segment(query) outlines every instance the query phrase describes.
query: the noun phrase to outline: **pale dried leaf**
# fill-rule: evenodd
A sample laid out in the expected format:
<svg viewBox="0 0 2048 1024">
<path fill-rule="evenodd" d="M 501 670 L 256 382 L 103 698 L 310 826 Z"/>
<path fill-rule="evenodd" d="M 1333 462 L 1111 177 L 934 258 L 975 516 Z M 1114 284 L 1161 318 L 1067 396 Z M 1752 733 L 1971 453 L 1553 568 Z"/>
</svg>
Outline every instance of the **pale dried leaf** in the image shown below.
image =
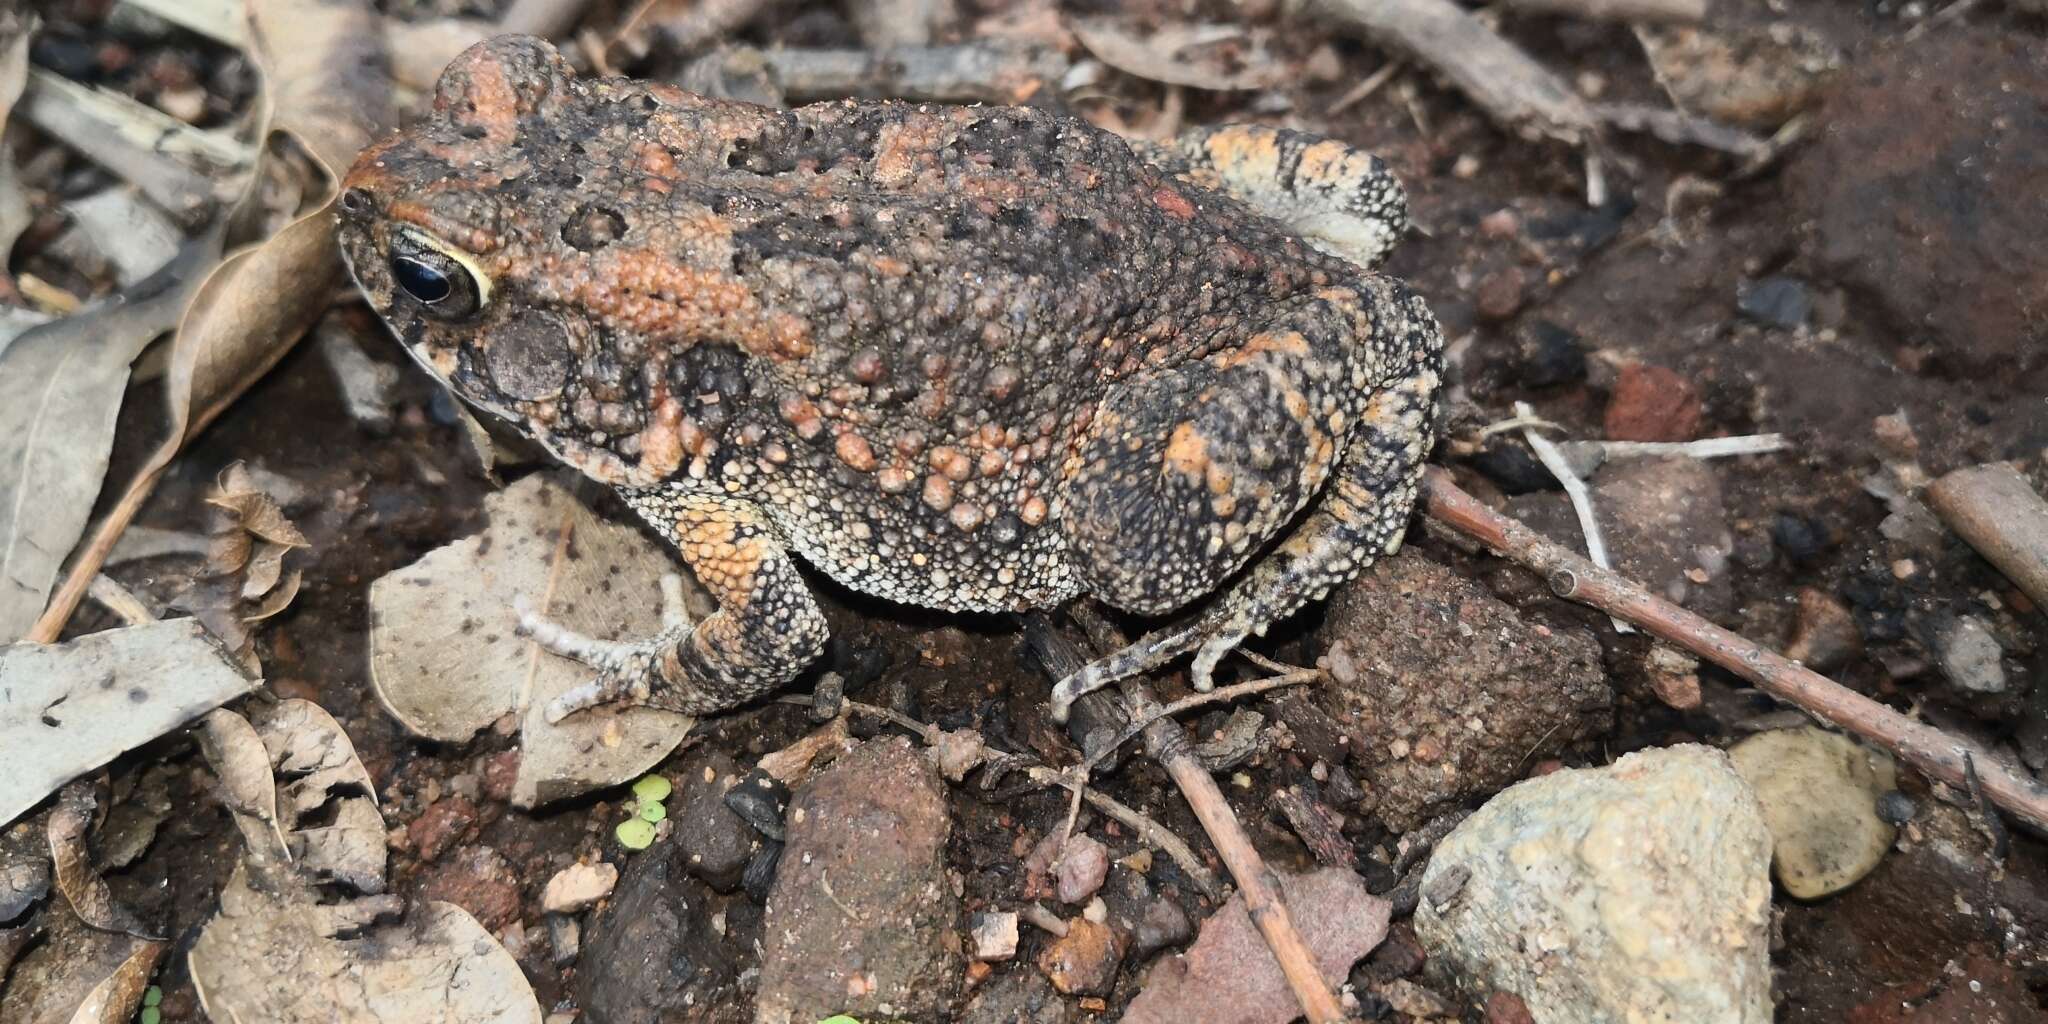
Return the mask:
<svg viewBox="0 0 2048 1024">
<path fill-rule="evenodd" d="M 279 811 L 269 755 L 256 729 L 243 717 L 223 709 L 208 714 L 203 727 L 195 735 L 220 784 L 218 793 L 242 835 L 245 849 L 244 862 L 252 865 L 266 881 L 279 875 L 291 859 L 290 846 Z"/>
<path fill-rule="evenodd" d="M 242 48 L 246 46 L 247 28 L 243 0 L 124 0 L 127 4 L 150 12 L 162 18 L 231 47 Z"/>
<path fill-rule="evenodd" d="M 25 87 L 29 65 L 28 52 L 38 21 L 35 15 L 26 11 L 16 10 L 0 14 L 0 126 L 5 124 Z M 32 220 L 33 214 L 22 188 L 11 148 L 0 142 L 0 259 L 4 259 Z M 0 336 L 0 352 L 7 348 L 7 339 Z"/>
<path fill-rule="evenodd" d="M 63 209 L 75 227 L 115 269 L 117 285 L 127 288 L 155 273 L 177 256 L 185 234 L 162 212 L 133 189 L 115 187 L 64 204 Z"/>
<path fill-rule="evenodd" d="M 0 729 L 0 791 L 0 822 L 11 821 L 65 782 L 254 689 L 260 681 L 236 671 L 198 623 L 186 618 L 94 633 L 62 645 L 17 644 L 0 649 Z"/>
<path fill-rule="evenodd" d="M 332 825 L 298 830 L 292 834 L 293 849 L 301 870 L 311 877 L 344 883 L 361 892 L 372 894 L 382 892 L 386 867 L 386 831 L 383 820 L 372 802 L 365 797 L 340 801 Z"/>
<path fill-rule="evenodd" d="M 512 802 L 525 808 L 633 779 L 664 757 L 687 734 L 692 718 L 649 708 L 597 708 L 548 725 L 543 710 L 553 697 L 588 680 L 589 668 L 541 652 L 513 635 L 512 599 L 523 594 L 538 606 L 551 593 L 546 610 L 570 627 L 604 637 L 651 635 L 660 631 L 659 579 L 674 566 L 667 553 L 636 528 L 599 519 L 545 474 L 535 474 L 486 499 L 488 526 L 484 533 L 452 543 L 371 584 L 371 681 L 380 700 L 408 730 L 446 742 L 462 742 L 508 713 L 520 714 L 522 754 Z M 574 556 L 557 559 L 565 537 L 573 537 Z"/>
<path fill-rule="evenodd" d="M 1292 64 L 1269 51 L 1274 34 L 1266 30 L 1226 24 L 1169 23 L 1148 32 L 1119 16 L 1070 19 L 1070 28 L 1087 49 L 1106 64 L 1137 77 L 1159 82 L 1212 90 L 1252 90 L 1282 85 L 1289 77 Z"/>
<path fill-rule="evenodd" d="M 264 541 L 256 549 L 247 562 L 240 595 L 245 600 L 255 600 L 270 592 L 276 585 L 283 574 L 283 558 L 292 549 Z"/>
<path fill-rule="evenodd" d="M 412 908 L 404 923 L 370 927 L 370 922 L 396 904 L 387 897 L 317 908 L 290 895 L 262 892 L 239 870 L 222 893 L 220 912 L 194 943 L 189 959 L 192 980 L 210 1019 L 297 1024 L 541 1024 L 541 1010 L 516 961 L 470 915 L 449 903 L 430 903 Z M 336 933 L 362 936 L 336 939 Z"/>
<path fill-rule="evenodd" d="M 293 778 L 295 787 L 320 792 L 338 787 L 353 787 L 367 794 L 374 792 L 374 783 L 342 727 L 321 706 L 305 700 L 282 700 L 262 717 L 257 727 L 275 771 Z M 302 813 L 323 803 L 324 797 L 294 803 L 295 813 Z"/>
<path fill-rule="evenodd" d="M 133 359 L 150 341 L 172 326 L 190 294 L 189 280 L 214 257 L 209 242 L 191 245 L 169 274 L 92 305 L 73 316 L 28 331 L 0 353 L 0 640 L 23 637 L 42 611 L 63 560 L 82 534 L 107 468 L 117 413 Z"/>
</svg>

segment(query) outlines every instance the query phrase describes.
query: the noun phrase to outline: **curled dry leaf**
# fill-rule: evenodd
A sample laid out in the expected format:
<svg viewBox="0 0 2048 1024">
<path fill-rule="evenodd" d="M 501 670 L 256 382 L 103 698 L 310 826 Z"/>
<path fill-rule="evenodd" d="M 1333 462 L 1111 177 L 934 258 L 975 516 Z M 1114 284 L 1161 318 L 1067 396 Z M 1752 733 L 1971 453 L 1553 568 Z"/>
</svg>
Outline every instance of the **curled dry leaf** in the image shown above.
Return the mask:
<svg viewBox="0 0 2048 1024">
<path fill-rule="evenodd" d="M 170 422 L 169 433 L 74 562 L 69 575 L 29 635 L 43 643 L 55 639 L 126 526 L 184 445 L 281 359 L 327 305 L 345 277 L 328 207 L 339 172 L 372 137 L 395 121 L 389 81 L 382 75 L 381 35 L 375 13 L 362 0 L 250 0 L 249 9 L 254 55 L 263 73 L 269 131 L 318 165 L 326 177 L 319 202 L 301 211 L 273 235 L 228 257 L 202 282 L 186 308 L 171 349 L 165 392 Z M 241 213 L 262 202 L 258 190 L 251 188 Z M 260 165 L 251 182 L 264 181 L 270 168 Z M 273 161 L 280 148 L 271 146 L 265 156 Z"/>
<path fill-rule="evenodd" d="M 319 706 L 303 700 L 284 700 L 258 716 L 257 730 L 277 778 L 281 809 L 290 825 L 290 849 L 301 872 L 321 881 L 341 881 L 366 894 L 382 891 L 386 851 L 386 831 L 377 808 L 374 783 L 339 724 Z"/>
<path fill-rule="evenodd" d="M 220 785 L 217 794 L 241 833 L 244 845 L 244 863 L 266 878 L 282 870 L 290 860 L 289 845 L 278 814 L 275 786 L 271 776 L 269 757 L 253 727 L 244 717 L 227 710 L 215 710 L 206 717 L 203 728 L 194 734 Z"/>
<path fill-rule="evenodd" d="M 307 546 L 307 539 L 286 517 L 277 500 L 259 488 L 247 467 L 238 461 L 223 471 L 207 501 L 215 510 L 205 574 L 189 583 L 173 600 L 171 605 L 200 619 L 250 673 L 260 672 L 251 624 L 276 615 L 295 597 L 302 579 L 301 570 L 286 571 L 286 558 L 292 551 Z"/>
<path fill-rule="evenodd" d="M 209 720 L 204 745 L 250 848 L 222 893 L 220 909 L 192 946 L 188 966 L 205 1011 L 214 1020 L 359 1024 L 413 1022 L 539 1024 L 540 1009 L 515 960 L 465 911 L 444 902 L 416 906 L 397 923 L 402 901 L 379 893 L 384 884 L 385 829 L 371 798 L 371 780 L 338 723 L 310 701 L 286 700 L 253 724 L 221 711 Z M 365 896 L 332 900 L 333 882 Z"/>
<path fill-rule="evenodd" d="M 1147 80 L 1213 90 L 1254 90 L 1279 86 L 1290 76 L 1291 63 L 1271 53 L 1272 32 L 1226 24 L 1168 24 L 1149 31 L 1140 30 L 1123 17 L 1073 18 L 1069 23 L 1074 34 L 1089 51 L 1109 66 Z"/>
<path fill-rule="evenodd" d="M 633 779 L 667 755 L 694 724 L 690 717 L 648 708 L 597 708 L 549 725 L 543 711 L 553 697 L 587 681 L 589 669 L 541 651 L 513 635 L 512 600 L 521 594 L 570 627 L 606 637 L 651 635 L 660 631 L 658 581 L 674 564 L 658 545 L 630 526 L 602 521 L 545 474 L 534 474 L 485 500 L 489 525 L 481 534 L 452 543 L 374 582 L 370 591 L 372 683 L 378 696 L 394 717 L 415 733 L 445 742 L 462 743 L 506 714 L 518 714 L 523 747 L 511 801 L 527 808 Z"/>
<path fill-rule="evenodd" d="M 38 921 L 1 936 L 0 978 L 8 977 L 7 963 L 20 949 L 13 939 L 45 925 L 50 937 L 22 958 L 0 1001 L 0 1020 L 60 1024 L 120 1024 L 135 1015 L 165 943 L 148 936 L 133 912 L 115 901 L 108 886 L 91 865 L 86 837 L 93 825 L 95 802 L 93 783 L 81 780 L 68 785 L 42 821 L 48 862 L 54 866 L 55 886 L 62 898 L 48 906 Z"/>
<path fill-rule="evenodd" d="M 116 901 L 109 886 L 93 865 L 86 840 L 94 824 L 96 801 L 91 781 L 76 780 L 65 787 L 46 821 L 46 833 L 56 888 L 78 920 L 97 930 L 128 934 L 140 938 L 153 938 L 129 909 Z"/>
<path fill-rule="evenodd" d="M 155 968 L 168 946 L 164 943 L 93 929 L 67 911 L 51 914 L 45 937 L 14 964 L 4 995 L 0 995 L 0 1019 L 12 1024 L 126 1024 L 134 1019 Z"/>
<path fill-rule="evenodd" d="M 96 633 L 62 645 L 17 644 L 0 649 L 0 714 L 0 780 L 0 822 L 12 821 L 67 781 L 254 689 L 261 681 L 239 672 L 196 620 L 176 619 Z"/>
</svg>

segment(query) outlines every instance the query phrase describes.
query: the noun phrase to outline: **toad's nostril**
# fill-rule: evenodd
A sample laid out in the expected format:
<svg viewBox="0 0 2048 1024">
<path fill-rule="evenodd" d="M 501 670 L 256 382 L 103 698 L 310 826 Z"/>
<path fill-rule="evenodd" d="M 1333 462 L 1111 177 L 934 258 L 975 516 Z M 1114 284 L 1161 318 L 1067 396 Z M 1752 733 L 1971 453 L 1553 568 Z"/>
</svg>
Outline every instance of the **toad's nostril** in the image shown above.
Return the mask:
<svg viewBox="0 0 2048 1024">
<path fill-rule="evenodd" d="M 339 201 L 340 210 L 349 214 L 363 214 L 369 212 L 372 206 L 371 198 L 368 193 L 359 188 L 350 188 L 343 193 Z"/>
</svg>

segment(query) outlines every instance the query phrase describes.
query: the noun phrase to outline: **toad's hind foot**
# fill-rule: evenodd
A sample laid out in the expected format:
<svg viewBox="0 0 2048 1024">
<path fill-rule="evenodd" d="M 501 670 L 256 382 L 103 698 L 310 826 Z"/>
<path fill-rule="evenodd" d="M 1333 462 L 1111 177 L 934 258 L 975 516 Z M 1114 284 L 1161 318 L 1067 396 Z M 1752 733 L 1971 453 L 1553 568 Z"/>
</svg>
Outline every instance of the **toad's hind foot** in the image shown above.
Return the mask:
<svg viewBox="0 0 2048 1024">
<path fill-rule="evenodd" d="M 1152 633 L 1062 679 L 1052 694 L 1052 714 L 1063 722 L 1073 701 L 1093 690 L 1155 669 L 1184 654 L 1194 653 L 1189 680 L 1198 691 L 1211 690 L 1215 666 L 1249 636 L 1264 634 L 1268 628 L 1351 578 L 1377 557 L 1398 550 L 1415 498 L 1424 460 L 1434 438 L 1433 403 L 1437 371 L 1433 356 L 1413 374 L 1373 396 L 1330 483 L 1291 532 L 1234 579 L 1219 597 L 1188 619 Z"/>
</svg>

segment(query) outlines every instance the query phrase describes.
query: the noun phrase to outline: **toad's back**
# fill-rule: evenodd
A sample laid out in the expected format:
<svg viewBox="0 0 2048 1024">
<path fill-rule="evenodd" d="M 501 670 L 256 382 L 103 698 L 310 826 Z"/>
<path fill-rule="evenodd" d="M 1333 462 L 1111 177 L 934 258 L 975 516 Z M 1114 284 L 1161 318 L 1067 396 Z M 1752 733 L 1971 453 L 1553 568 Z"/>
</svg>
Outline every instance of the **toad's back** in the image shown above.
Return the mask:
<svg viewBox="0 0 2048 1024">
<path fill-rule="evenodd" d="M 1134 611 L 1167 611 L 1215 589 L 1309 504 L 1349 451 L 1384 463 L 1352 503 L 1389 494 L 1397 513 L 1375 513 L 1368 548 L 1397 535 L 1434 396 L 1438 335 L 1422 305 L 1397 284 L 1296 237 L 1305 231 L 1374 260 L 1400 231 L 1399 192 L 1378 162 L 1340 145 L 1266 128 L 1221 129 L 1142 156 L 1112 134 L 1033 110 L 845 102 L 785 111 L 704 99 L 659 84 L 575 79 L 543 43 L 497 39 L 450 65 L 431 117 L 364 154 L 348 178 L 342 238 L 363 289 L 416 356 L 471 402 L 511 419 L 571 463 L 617 487 L 697 568 L 759 597 L 758 560 L 732 533 L 784 542 L 847 585 L 941 609 L 1043 607 L 1085 589 Z"/>
</svg>

